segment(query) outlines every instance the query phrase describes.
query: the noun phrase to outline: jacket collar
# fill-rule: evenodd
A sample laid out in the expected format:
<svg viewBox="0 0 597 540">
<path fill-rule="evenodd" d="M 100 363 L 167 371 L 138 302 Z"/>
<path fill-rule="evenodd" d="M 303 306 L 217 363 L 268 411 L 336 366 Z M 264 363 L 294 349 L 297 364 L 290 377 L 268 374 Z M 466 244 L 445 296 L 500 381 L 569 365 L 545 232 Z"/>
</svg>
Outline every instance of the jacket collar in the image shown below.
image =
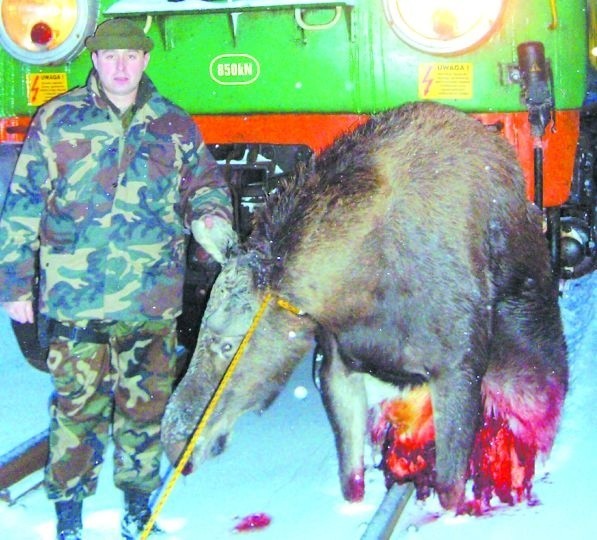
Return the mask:
<svg viewBox="0 0 597 540">
<path fill-rule="evenodd" d="M 96 105 L 100 108 L 105 109 L 110 108 L 118 117 L 123 113 L 114 105 L 106 94 L 101 84 L 97 71 L 93 69 L 90 74 L 87 83 L 87 87 Z M 133 106 L 133 111 L 136 111 L 146 104 L 157 91 L 154 85 L 147 75 L 144 73 L 140 81 L 135 102 Z"/>
</svg>

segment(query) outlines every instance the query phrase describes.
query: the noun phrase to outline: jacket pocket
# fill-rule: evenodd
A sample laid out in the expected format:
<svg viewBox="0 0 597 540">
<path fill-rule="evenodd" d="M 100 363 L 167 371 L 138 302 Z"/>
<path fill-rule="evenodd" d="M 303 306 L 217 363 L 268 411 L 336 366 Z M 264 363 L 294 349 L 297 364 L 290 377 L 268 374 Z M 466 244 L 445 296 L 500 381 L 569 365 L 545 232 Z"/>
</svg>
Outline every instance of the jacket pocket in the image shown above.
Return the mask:
<svg viewBox="0 0 597 540">
<path fill-rule="evenodd" d="M 56 253 L 73 253 L 77 242 L 77 227 L 73 218 L 69 215 L 61 214 L 45 213 L 41 220 L 40 237 L 41 244 L 50 248 L 50 251 Z"/>
</svg>

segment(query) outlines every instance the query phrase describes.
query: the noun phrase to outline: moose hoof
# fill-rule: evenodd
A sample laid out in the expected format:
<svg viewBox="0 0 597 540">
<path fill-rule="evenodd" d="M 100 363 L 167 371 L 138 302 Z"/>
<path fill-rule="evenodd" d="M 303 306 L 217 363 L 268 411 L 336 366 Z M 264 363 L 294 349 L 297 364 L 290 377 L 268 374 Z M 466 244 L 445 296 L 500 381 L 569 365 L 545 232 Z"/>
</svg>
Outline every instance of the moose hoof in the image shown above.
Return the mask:
<svg viewBox="0 0 597 540">
<path fill-rule="evenodd" d="M 362 471 L 360 472 L 351 474 L 348 478 L 343 487 L 343 493 L 346 500 L 350 502 L 359 502 L 363 500 L 365 488 L 364 483 L 364 475 Z"/>
</svg>

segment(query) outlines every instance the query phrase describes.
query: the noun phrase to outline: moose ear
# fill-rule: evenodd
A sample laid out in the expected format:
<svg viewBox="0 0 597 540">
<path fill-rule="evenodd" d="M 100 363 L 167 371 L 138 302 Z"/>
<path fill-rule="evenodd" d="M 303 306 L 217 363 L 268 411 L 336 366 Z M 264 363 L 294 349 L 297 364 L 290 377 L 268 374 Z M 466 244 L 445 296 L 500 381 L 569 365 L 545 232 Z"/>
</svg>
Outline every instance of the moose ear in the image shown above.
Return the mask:
<svg viewBox="0 0 597 540">
<path fill-rule="evenodd" d="M 211 257 L 221 264 L 227 259 L 228 249 L 238 243 L 238 238 L 229 221 L 219 216 L 213 215 L 206 215 L 191 223 L 191 230 L 195 239 Z"/>
</svg>

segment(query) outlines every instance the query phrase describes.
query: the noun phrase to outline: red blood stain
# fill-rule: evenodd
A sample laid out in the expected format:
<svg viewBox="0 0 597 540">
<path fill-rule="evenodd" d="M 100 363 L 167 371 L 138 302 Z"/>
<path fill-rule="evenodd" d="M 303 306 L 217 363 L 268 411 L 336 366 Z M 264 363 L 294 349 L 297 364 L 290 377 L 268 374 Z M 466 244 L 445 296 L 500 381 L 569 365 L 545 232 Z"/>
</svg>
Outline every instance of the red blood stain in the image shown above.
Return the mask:
<svg viewBox="0 0 597 540">
<path fill-rule="evenodd" d="M 473 491 L 476 499 L 484 502 L 487 507 L 491 498 L 494 494 L 503 502 L 511 505 L 529 498 L 535 467 L 535 460 L 537 453 L 537 446 L 527 444 L 519 438 L 515 436 L 504 418 L 491 416 L 484 419 L 483 425 L 477 434 L 470 462 L 470 474 L 473 480 Z"/>
<path fill-rule="evenodd" d="M 381 416 L 372 431 L 372 437 L 374 441 L 382 445 L 383 457 L 381 465 L 388 486 L 395 482 L 401 483 L 412 481 L 416 488 L 417 498 L 424 499 L 429 495 L 434 484 L 435 456 L 434 430 L 431 401 L 429 391 L 425 385 L 414 389 L 409 392 L 402 398 L 381 403 Z"/>
<path fill-rule="evenodd" d="M 271 522 L 271 517 L 264 513 L 256 513 L 247 516 L 241 519 L 239 523 L 233 529 L 238 532 L 247 532 L 255 530 L 262 529 L 268 526 Z"/>
<path fill-rule="evenodd" d="M 546 384 L 545 394 L 541 396 L 522 396 L 513 391 L 508 395 L 491 385 L 484 385 L 484 411 L 482 423 L 476 434 L 469 464 L 469 477 L 472 481 L 474 500 L 466 502 L 457 512 L 478 515 L 486 513 L 491 509 L 490 500 L 495 496 L 503 503 L 512 505 L 525 500 L 530 504 L 538 504 L 531 494 L 532 482 L 535 471 L 535 461 L 540 454 L 546 454 L 551 447 L 565 391 L 556 382 Z M 382 448 L 382 459 L 380 466 L 384 473 L 388 488 L 392 483 L 414 482 L 418 499 L 426 499 L 435 488 L 435 448 L 432 405 L 428 387 L 424 385 L 411 390 L 392 400 L 382 402 L 372 413 L 370 424 L 371 441 Z"/>
</svg>

